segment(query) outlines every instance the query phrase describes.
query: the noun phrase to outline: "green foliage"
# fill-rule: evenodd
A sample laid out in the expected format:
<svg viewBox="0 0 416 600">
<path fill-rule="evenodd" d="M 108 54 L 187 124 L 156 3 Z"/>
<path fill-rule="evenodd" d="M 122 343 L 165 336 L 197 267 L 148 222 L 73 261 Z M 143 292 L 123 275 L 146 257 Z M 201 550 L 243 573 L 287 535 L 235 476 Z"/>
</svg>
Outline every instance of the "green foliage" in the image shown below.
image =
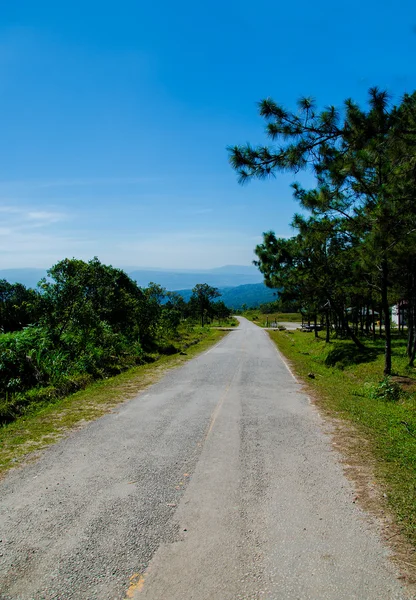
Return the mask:
<svg viewBox="0 0 416 600">
<path fill-rule="evenodd" d="M 102 264 L 96 257 L 87 263 L 76 259 L 66 259 L 58 263 L 47 272 L 52 281 L 43 280 L 41 284 L 43 302 L 47 308 L 42 315 L 42 321 L 59 341 L 65 333 L 74 331 L 85 340 L 100 336 L 103 322 L 108 324 L 114 333 L 119 333 L 129 340 L 139 339 L 144 344 L 154 334 L 159 308 L 156 300 L 150 294 L 146 295 L 128 275 L 121 270 Z"/>
<path fill-rule="evenodd" d="M 260 102 L 260 115 L 266 120 L 266 131 L 273 144 L 255 148 L 250 145 L 230 147 L 230 161 L 242 182 L 254 178 L 264 178 L 277 173 L 310 168 L 316 177 L 316 188 L 307 190 L 295 181 L 292 185 L 294 196 L 309 216 L 294 215 L 292 225 L 298 233 L 290 239 L 277 238 L 273 232 L 265 232 L 263 243 L 256 247 L 257 263 L 268 286 L 282 289 L 281 298 L 287 302 L 297 302 L 305 316 L 316 321 L 320 314 L 328 324 L 327 340 L 332 322 L 340 335 L 348 335 L 362 351 L 363 345 L 357 334 L 359 320 L 363 329 L 375 334 L 373 315 L 375 306 L 384 321 L 385 353 L 384 374 L 390 375 L 392 350 L 389 305 L 405 298 L 408 307 L 409 339 L 407 351 L 412 366 L 416 357 L 416 213 L 414 198 L 416 171 L 416 93 L 404 97 L 398 106 L 391 106 L 386 92 L 373 87 L 369 92 L 368 108 L 363 110 L 351 100 L 346 100 L 341 112 L 331 106 L 319 111 L 311 99 L 303 98 L 298 102 L 298 112 L 289 111 L 270 99 Z M 364 309 L 366 316 L 364 326 L 362 315 Z"/>
<path fill-rule="evenodd" d="M 270 310 L 270 306 L 266 305 L 265 312 L 263 309 L 259 310 L 249 310 L 243 313 L 244 317 L 254 322 L 261 327 L 269 327 L 273 323 L 289 322 L 296 323 L 300 326 L 302 321 L 302 315 L 298 312 L 294 313 L 279 312 Z"/>
<path fill-rule="evenodd" d="M 188 306 L 178 294 L 169 292 L 153 282 L 143 290 L 121 270 L 102 264 L 96 257 L 88 262 L 75 259 L 66 259 L 59 262 L 48 271 L 48 278 L 39 283 L 40 292 L 26 289 L 18 284 L 12 285 L 0 281 L 0 312 L 4 329 L 12 327 L 16 330 L 0 335 L 0 424 L 9 422 L 37 403 L 52 402 L 83 387 L 92 380 L 106 378 L 153 359 L 161 354 L 176 354 L 182 350 L 183 333 L 179 333 L 182 321 L 196 311 L 197 318 L 203 309 L 203 317 L 226 319 L 231 311 L 222 303 L 213 304 L 212 299 L 218 296 L 216 289 L 201 283 L 197 287 L 196 304 Z M 194 326 L 189 322 L 189 335 L 194 335 Z"/>
<path fill-rule="evenodd" d="M 24 327 L 35 322 L 39 317 L 41 310 L 41 298 L 38 292 L 32 289 L 28 289 L 21 283 L 11 284 L 4 279 L 0 281 L 0 331 L 7 332 L 20 330 Z"/>
<path fill-rule="evenodd" d="M 220 297 L 220 293 L 218 289 L 208 285 L 205 283 L 203 284 L 197 284 L 192 290 L 192 295 L 189 302 L 189 309 L 191 316 L 199 315 L 201 322 L 201 326 L 204 326 L 207 317 L 213 317 L 215 313 L 215 309 L 212 302 L 214 298 Z"/>
<path fill-rule="evenodd" d="M 115 376 L 93 382 L 91 376 L 81 375 L 72 379 L 71 396 L 59 397 L 57 390 L 51 387 L 29 390 L 26 395 L 29 402 L 17 413 L 9 403 L 9 417 L 5 417 L 4 401 L 0 398 L 0 416 L 4 424 L 0 429 L 0 474 L 10 467 L 16 467 L 20 458 L 24 457 L 33 450 L 37 451 L 60 438 L 69 428 L 86 421 L 94 420 L 106 413 L 113 407 L 136 395 L 150 384 L 160 379 L 169 367 L 180 365 L 222 338 L 225 332 L 207 328 L 192 327 L 182 321 L 178 331 L 178 336 L 175 342 L 184 352 L 169 356 L 152 355 L 152 360 Z"/>
<path fill-rule="evenodd" d="M 371 387 L 370 392 L 370 397 L 378 400 L 382 400 L 388 402 L 398 402 L 403 395 L 403 390 L 397 382 L 393 381 L 391 377 L 387 376 L 382 381 L 375 385 Z"/>
</svg>

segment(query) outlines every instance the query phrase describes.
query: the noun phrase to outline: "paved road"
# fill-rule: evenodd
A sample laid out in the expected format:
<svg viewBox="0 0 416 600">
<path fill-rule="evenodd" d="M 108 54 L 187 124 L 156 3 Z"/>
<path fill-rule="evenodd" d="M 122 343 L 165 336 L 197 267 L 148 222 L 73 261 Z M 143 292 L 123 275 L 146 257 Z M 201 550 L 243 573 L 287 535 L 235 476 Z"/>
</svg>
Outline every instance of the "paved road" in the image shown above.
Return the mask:
<svg viewBox="0 0 416 600">
<path fill-rule="evenodd" d="M 237 600 L 241 599 L 296 600 L 391 599 L 405 598 L 373 526 L 353 501 L 354 492 L 342 472 L 317 414 L 281 360 L 265 332 L 242 318 L 240 327 L 206 353 L 173 371 L 143 394 L 46 451 L 37 463 L 13 472 L 0 484 L 0 597 L 4 600 L 94 599 L 107 600 Z"/>
</svg>

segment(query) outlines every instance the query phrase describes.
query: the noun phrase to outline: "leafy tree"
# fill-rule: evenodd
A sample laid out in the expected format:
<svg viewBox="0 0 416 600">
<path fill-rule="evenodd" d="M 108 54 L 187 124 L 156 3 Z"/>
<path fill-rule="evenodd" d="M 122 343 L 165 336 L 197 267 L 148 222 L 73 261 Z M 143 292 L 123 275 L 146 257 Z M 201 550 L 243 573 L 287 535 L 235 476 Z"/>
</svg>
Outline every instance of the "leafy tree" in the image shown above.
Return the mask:
<svg viewBox="0 0 416 600">
<path fill-rule="evenodd" d="M 195 311 L 199 316 L 201 321 L 201 325 L 204 326 L 205 318 L 208 312 L 211 308 L 211 304 L 213 299 L 218 297 L 221 295 L 218 289 L 209 285 L 205 283 L 203 284 L 197 284 L 192 290 L 192 295 L 190 299 L 191 311 L 193 306 Z"/>
<path fill-rule="evenodd" d="M 99 339 L 102 331 L 102 324 L 106 322 L 115 334 L 122 334 L 128 340 L 140 340 L 145 343 L 151 338 L 154 329 L 157 325 L 153 317 L 157 320 L 158 316 L 152 303 L 146 295 L 128 275 L 121 270 L 102 264 L 95 258 L 87 263 L 77 259 L 66 259 L 53 266 L 48 272 L 51 281 L 43 280 L 40 285 L 43 291 L 43 299 L 46 309 L 42 320 L 53 333 L 56 341 L 62 341 L 64 334 L 71 332 L 79 336 L 84 343 L 93 338 Z"/>
<path fill-rule="evenodd" d="M 353 249 L 341 228 L 338 221 L 326 219 L 318 220 L 314 218 L 306 219 L 297 215 L 292 224 L 299 231 L 298 235 L 288 239 L 277 239 L 272 231 L 264 234 L 264 243 L 257 246 L 255 251 L 259 259 L 256 263 L 265 278 L 266 285 L 273 287 L 281 287 L 280 300 L 286 303 L 296 302 L 302 309 L 303 313 L 315 321 L 315 334 L 318 314 L 325 314 L 327 325 L 327 339 L 329 335 L 329 312 L 334 312 L 342 325 L 359 348 L 364 347 L 349 326 L 345 310 L 345 301 L 350 293 L 351 281 L 351 265 L 353 261 Z"/>
<path fill-rule="evenodd" d="M 39 295 L 35 290 L 26 288 L 23 284 L 18 283 L 12 284 L 4 279 L 0 281 L 0 329 L 3 333 L 20 330 L 27 326 L 36 322 L 40 315 L 40 299 Z"/>
<path fill-rule="evenodd" d="M 370 256 L 373 264 L 373 285 L 377 285 L 380 294 L 385 326 L 385 374 L 391 373 L 391 341 L 389 299 L 391 284 L 392 250 L 401 238 L 413 229 L 415 211 L 411 201 L 406 203 L 407 210 L 403 212 L 403 194 L 400 194 L 399 173 L 407 180 L 414 179 L 414 150 L 416 95 L 406 96 L 399 107 L 390 107 L 386 93 L 374 88 L 369 91 L 369 108 L 366 112 L 351 100 L 346 100 L 342 114 L 332 106 L 319 112 L 311 98 L 303 98 L 298 102 L 299 113 L 290 112 L 270 99 L 260 102 L 260 115 L 267 120 L 267 134 L 278 146 L 237 146 L 230 148 L 230 160 L 243 182 L 253 177 L 264 178 L 276 173 L 311 168 L 316 177 L 317 188 L 305 191 L 297 182 L 293 184 L 294 194 L 304 208 L 309 209 L 314 217 L 330 219 L 335 215 L 343 221 L 344 230 L 354 238 L 363 258 Z M 406 199 L 410 199 L 408 185 Z"/>
<path fill-rule="evenodd" d="M 175 292 L 166 292 L 166 301 L 163 306 L 162 319 L 163 326 L 172 332 L 176 332 L 182 320 L 186 315 L 187 307 L 186 303 L 181 295 Z"/>
<path fill-rule="evenodd" d="M 219 320 L 220 322 L 230 317 L 232 313 L 231 309 L 227 307 L 223 301 L 217 301 L 212 303 L 212 306 L 213 316 Z"/>
</svg>

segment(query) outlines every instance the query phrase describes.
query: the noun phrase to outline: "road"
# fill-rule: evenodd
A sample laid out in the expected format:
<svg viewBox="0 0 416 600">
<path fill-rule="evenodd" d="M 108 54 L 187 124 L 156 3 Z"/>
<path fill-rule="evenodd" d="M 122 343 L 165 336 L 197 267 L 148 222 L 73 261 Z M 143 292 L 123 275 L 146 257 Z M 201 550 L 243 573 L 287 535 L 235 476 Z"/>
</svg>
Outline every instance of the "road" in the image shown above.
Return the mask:
<svg viewBox="0 0 416 600">
<path fill-rule="evenodd" d="M 212 349 L 173 371 L 142 394 L 48 449 L 37 462 L 13 471 L 0 483 L 0 587 L 2 600 L 95 600 L 232 600 L 246 599 L 291 600 L 376 600 L 405 598 L 375 526 L 353 501 L 354 491 L 344 474 L 320 418 L 278 354 L 266 332 L 242 318 L 240 326 Z"/>
</svg>

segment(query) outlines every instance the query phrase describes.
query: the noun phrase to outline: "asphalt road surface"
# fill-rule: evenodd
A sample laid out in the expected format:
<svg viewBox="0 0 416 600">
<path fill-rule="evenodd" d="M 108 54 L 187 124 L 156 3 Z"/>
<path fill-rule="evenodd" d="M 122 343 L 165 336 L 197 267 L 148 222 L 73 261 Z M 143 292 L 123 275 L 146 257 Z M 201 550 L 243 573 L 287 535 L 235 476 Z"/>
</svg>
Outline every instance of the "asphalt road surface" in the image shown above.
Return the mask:
<svg viewBox="0 0 416 600">
<path fill-rule="evenodd" d="M 354 491 L 347 481 L 319 417 L 281 359 L 266 332 L 242 318 L 240 326 L 209 351 L 167 375 L 141 395 L 48 449 L 37 462 L 12 472 L 0 483 L 0 596 L 2 600 L 98 599 L 103 600 L 237 600 L 241 599 L 298 600 L 377 600 L 405 598 L 375 526 L 353 501 Z"/>
</svg>

